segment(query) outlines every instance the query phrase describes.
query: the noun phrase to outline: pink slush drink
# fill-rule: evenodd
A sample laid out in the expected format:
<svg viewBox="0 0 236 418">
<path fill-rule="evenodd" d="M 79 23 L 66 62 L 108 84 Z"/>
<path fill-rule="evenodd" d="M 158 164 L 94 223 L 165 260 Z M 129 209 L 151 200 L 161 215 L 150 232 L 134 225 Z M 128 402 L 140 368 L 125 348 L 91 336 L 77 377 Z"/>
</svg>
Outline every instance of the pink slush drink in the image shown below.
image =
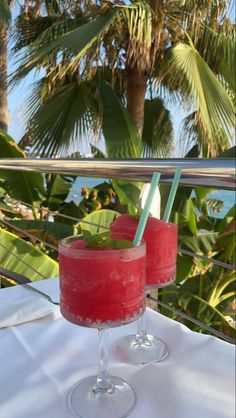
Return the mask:
<svg viewBox="0 0 236 418">
<path fill-rule="evenodd" d="M 84 241 L 75 241 L 74 237 L 62 241 L 59 246 L 60 286 L 61 299 L 60 303 L 62 315 L 69 321 L 82 326 L 101 328 L 106 327 L 112 327 L 131 322 L 143 313 L 145 307 L 144 292 L 146 277 L 146 255 L 145 243 L 138 247 L 134 247 L 126 249 L 98 248 L 84 248 Z"/>
<path fill-rule="evenodd" d="M 149 217 L 145 229 L 143 236 L 144 241 L 146 241 L 146 283 L 147 287 L 163 287 L 175 281 L 176 269 L 177 247 L 178 233 L 177 225 L 159 220 L 153 217 Z M 126 214 L 118 217 L 110 226 L 111 235 L 116 234 L 118 238 L 133 240 L 138 224 L 138 219 L 132 216 Z"/>
</svg>

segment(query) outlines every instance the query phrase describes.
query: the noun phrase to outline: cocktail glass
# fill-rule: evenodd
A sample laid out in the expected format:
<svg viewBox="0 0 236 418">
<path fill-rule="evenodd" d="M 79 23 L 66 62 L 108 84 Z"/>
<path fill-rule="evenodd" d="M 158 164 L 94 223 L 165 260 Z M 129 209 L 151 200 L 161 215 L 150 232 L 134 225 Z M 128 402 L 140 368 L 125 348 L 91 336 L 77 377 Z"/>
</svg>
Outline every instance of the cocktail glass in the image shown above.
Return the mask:
<svg viewBox="0 0 236 418">
<path fill-rule="evenodd" d="M 144 231 L 143 238 L 146 242 L 146 289 L 162 288 L 168 286 L 175 280 L 176 270 L 177 245 L 178 233 L 177 225 L 168 222 L 164 222 L 153 217 L 149 217 Z M 146 325 L 146 313 L 138 320 L 138 329 L 136 335 L 129 335 L 123 338 L 118 344 L 117 349 L 120 357 L 127 362 L 134 364 L 147 364 L 153 362 L 159 362 L 168 356 L 168 348 L 166 343 L 161 339 L 148 333 Z M 110 226 L 111 236 L 115 234 L 118 238 L 123 239 L 133 240 L 138 224 L 138 219 L 126 214 L 118 217 Z"/>
<path fill-rule="evenodd" d="M 71 412 L 80 417 L 87 418 L 97 417 L 108 418 L 119 418 L 128 416 L 135 407 L 136 395 L 133 388 L 123 379 L 109 375 L 108 358 L 108 351 L 106 343 L 106 329 L 130 323 L 138 318 L 143 313 L 145 306 L 146 252 L 146 248 L 143 242 L 139 247 L 120 249 L 90 248 L 84 247 L 85 243 L 77 237 L 68 237 L 59 243 L 60 289 L 60 302 L 61 312 L 65 319 L 80 326 L 97 328 L 99 332 L 99 363 L 97 376 L 90 376 L 78 382 L 71 390 L 68 399 L 68 405 Z"/>
</svg>

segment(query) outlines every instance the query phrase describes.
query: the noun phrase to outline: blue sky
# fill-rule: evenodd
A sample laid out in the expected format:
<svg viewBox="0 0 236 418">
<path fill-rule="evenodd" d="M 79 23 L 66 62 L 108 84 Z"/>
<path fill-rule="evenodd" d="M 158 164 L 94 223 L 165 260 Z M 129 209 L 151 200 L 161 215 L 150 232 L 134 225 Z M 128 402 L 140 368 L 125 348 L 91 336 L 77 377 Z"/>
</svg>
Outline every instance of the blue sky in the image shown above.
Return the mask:
<svg viewBox="0 0 236 418">
<path fill-rule="evenodd" d="M 21 138 L 24 133 L 25 124 L 24 121 L 24 114 L 27 97 L 29 93 L 31 84 L 37 80 L 32 73 L 19 86 L 9 93 L 9 133 L 17 143 Z M 175 157 L 181 157 L 181 148 L 178 140 L 181 126 L 181 122 L 185 114 L 178 108 L 172 107 L 170 108 L 174 127 L 175 139 L 175 150 L 172 156 Z M 229 16 L 232 20 L 235 20 L 235 10 L 233 6 L 230 11 Z M 9 61 L 9 73 L 11 73 L 14 69 L 13 65 L 14 57 Z M 18 7 L 13 8 L 12 16 L 13 20 L 18 13 Z M 85 146 L 82 152 L 89 152 L 89 148 Z M 235 5 L 235 1 L 233 1 L 231 6 Z"/>
</svg>

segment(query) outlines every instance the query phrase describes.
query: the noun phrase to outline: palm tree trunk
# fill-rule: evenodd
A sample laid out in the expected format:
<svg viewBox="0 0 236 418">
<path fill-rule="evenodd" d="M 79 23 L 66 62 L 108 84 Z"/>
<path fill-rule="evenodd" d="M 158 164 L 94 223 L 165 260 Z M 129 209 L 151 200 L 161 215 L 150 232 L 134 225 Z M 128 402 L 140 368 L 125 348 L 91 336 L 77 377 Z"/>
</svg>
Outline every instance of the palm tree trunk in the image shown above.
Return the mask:
<svg viewBox="0 0 236 418">
<path fill-rule="evenodd" d="M 0 129 L 1 129 L 7 132 L 8 124 L 8 99 L 7 78 L 7 68 L 8 70 L 7 61 L 8 56 L 7 51 L 7 41 L 8 33 L 7 28 L 4 28 L 0 29 Z"/>
<path fill-rule="evenodd" d="M 146 90 L 147 76 L 145 74 L 138 72 L 136 68 L 126 67 L 127 79 L 127 108 L 133 119 L 136 125 L 139 134 L 141 139 L 143 129 L 144 117 L 144 107 Z"/>
</svg>

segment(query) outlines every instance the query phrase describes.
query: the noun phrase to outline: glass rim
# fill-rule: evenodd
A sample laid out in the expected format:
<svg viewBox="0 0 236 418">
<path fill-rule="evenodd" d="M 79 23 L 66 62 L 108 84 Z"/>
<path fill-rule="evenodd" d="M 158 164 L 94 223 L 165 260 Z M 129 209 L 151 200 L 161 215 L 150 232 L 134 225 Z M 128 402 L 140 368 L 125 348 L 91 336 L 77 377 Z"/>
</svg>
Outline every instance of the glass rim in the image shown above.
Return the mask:
<svg viewBox="0 0 236 418">
<path fill-rule="evenodd" d="M 159 230 L 165 229 L 165 226 L 163 224 L 168 225 L 171 227 L 167 229 L 175 229 L 177 228 L 178 230 L 178 225 L 173 222 L 168 222 L 160 220 L 162 219 L 155 218 L 158 220 L 163 222 L 162 226 Z M 129 227 L 125 227 L 125 229 L 124 234 L 127 231 L 132 232 L 133 234 L 134 230 L 133 228 L 128 226 Z M 116 228 L 120 229 L 120 226 L 113 225 L 115 226 L 111 227 L 114 228 L 114 234 L 115 233 L 122 233 L 117 231 L 116 232 Z M 112 233 L 113 231 L 113 230 L 111 231 Z M 154 218 L 153 216 L 152 218 Z"/>
<path fill-rule="evenodd" d="M 70 242 L 77 240 L 82 239 L 82 234 L 78 235 L 74 235 L 64 238 L 63 239 L 59 241 L 58 249 L 60 252 L 60 249 L 64 250 L 69 250 L 71 254 L 86 253 L 90 253 L 94 251 L 97 254 L 101 253 L 102 254 L 113 253 L 114 251 L 117 253 L 127 252 L 131 251 L 131 252 L 146 248 L 146 244 L 145 240 L 142 239 L 140 245 L 127 248 L 101 248 L 97 247 L 93 248 L 84 247 L 78 248 L 70 248 L 68 244 L 66 245 L 65 243 L 70 240 Z M 117 235 L 121 235 L 118 232 Z"/>
</svg>

